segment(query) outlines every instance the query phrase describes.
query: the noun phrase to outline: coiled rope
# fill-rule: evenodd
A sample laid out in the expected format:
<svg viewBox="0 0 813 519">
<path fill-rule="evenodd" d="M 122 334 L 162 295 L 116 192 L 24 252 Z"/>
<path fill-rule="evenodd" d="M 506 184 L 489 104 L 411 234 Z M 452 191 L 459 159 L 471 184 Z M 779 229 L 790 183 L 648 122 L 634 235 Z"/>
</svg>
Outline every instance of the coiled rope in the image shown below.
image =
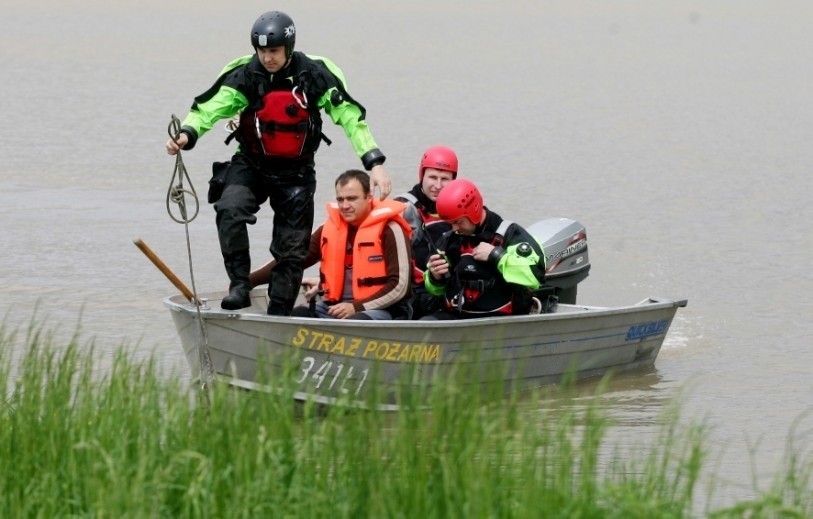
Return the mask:
<svg viewBox="0 0 813 519">
<path fill-rule="evenodd" d="M 180 148 L 176 155 L 175 165 L 166 198 L 167 211 L 173 221 L 183 224 L 185 229 L 189 269 L 193 295 L 193 303 L 196 309 L 201 341 L 199 351 L 200 378 L 201 388 L 208 402 L 208 388 L 214 380 L 214 373 L 209 352 L 207 331 L 200 309 L 201 305 L 197 293 L 194 276 L 189 228 L 189 223 L 195 219 L 199 212 L 199 199 L 183 162 Z M 177 145 L 180 134 L 181 125 L 176 115 L 172 114 L 168 129 L 168 135 Z M 186 200 L 188 194 L 194 203 L 194 214 L 189 218 Z M 170 202 L 177 204 L 181 217 L 176 217 L 171 208 Z M 188 190 L 184 188 L 184 178 L 189 186 Z"/>
</svg>

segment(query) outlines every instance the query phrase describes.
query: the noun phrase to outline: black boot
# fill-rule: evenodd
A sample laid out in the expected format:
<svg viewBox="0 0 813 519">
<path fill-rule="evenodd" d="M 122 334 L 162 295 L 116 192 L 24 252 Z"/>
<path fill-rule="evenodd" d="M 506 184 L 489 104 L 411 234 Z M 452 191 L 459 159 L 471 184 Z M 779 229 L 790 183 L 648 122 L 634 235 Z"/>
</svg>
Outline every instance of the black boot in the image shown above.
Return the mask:
<svg viewBox="0 0 813 519">
<path fill-rule="evenodd" d="M 268 315 L 286 316 L 290 315 L 298 294 L 298 289 L 289 281 L 284 279 L 280 280 L 278 275 L 275 280 L 272 273 L 272 278 L 268 288 L 269 302 L 267 310 Z"/>
<path fill-rule="evenodd" d="M 271 276 L 268 288 L 269 304 L 267 311 L 268 315 L 289 316 L 297 299 L 302 276 L 301 268 L 292 267 L 291 262 L 285 263 L 278 263 L 271 272 Z"/>
<path fill-rule="evenodd" d="M 229 295 L 223 298 L 221 302 L 221 308 L 228 310 L 235 310 L 251 306 L 249 277 L 250 271 L 250 256 L 248 251 L 241 251 L 224 257 L 224 264 L 230 280 Z"/>
</svg>

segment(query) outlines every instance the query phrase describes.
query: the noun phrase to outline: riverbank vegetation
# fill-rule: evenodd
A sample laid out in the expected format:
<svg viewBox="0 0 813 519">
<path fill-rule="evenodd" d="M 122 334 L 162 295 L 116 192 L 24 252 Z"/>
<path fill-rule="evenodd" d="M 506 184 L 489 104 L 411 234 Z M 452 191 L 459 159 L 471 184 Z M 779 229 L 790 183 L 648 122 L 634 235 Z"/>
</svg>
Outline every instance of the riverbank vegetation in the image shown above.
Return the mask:
<svg viewBox="0 0 813 519">
<path fill-rule="evenodd" d="M 632 454 L 607 446 L 607 432 L 613 427 L 598 399 L 567 406 L 567 386 L 545 390 L 556 392 L 548 408 L 544 392 L 532 398 L 489 400 L 461 391 L 453 383 L 431 396 L 432 409 L 386 413 L 292 404 L 291 391 L 276 394 L 250 393 L 213 386 L 204 400 L 185 384 L 161 373 L 155 360 L 137 361 L 123 350 L 116 355 L 110 368 L 100 372 L 95 363 L 92 347 L 74 340 L 57 348 L 41 331 L 28 329 L 20 356 L 11 363 L 11 345 L 20 345 L 16 333 L 0 327 L 0 517 L 425 517 L 564 517 L 812 517 L 811 462 L 791 459 L 770 490 L 755 492 L 756 498 L 721 510 L 697 509 L 699 490 L 710 491 L 698 483 L 707 469 L 704 426 L 682 426 L 676 411 L 665 416 L 658 436 Z"/>
</svg>

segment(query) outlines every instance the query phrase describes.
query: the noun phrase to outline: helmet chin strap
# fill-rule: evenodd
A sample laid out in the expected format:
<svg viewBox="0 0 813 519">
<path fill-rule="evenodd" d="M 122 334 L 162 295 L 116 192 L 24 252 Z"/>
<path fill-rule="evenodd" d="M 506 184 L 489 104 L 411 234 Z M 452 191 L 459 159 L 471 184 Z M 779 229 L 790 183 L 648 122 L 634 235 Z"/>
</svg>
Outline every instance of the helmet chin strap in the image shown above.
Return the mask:
<svg viewBox="0 0 813 519">
<path fill-rule="evenodd" d="M 486 218 L 486 212 L 485 207 L 483 207 L 479 218 L 479 222 L 476 222 L 472 221 L 472 225 L 473 223 L 475 227 L 475 230 L 473 234 L 476 234 L 480 232 L 484 226 Z"/>
</svg>

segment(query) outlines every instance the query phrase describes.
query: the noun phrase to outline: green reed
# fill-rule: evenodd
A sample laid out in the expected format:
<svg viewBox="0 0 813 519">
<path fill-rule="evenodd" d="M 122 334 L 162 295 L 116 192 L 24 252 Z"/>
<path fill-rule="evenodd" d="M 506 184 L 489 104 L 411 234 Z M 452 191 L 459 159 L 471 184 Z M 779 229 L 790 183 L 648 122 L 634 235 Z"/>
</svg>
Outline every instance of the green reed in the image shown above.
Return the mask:
<svg viewBox="0 0 813 519">
<path fill-rule="evenodd" d="M 216 384 L 205 401 L 196 399 L 193 390 L 159 370 L 154 359 L 138 362 L 121 348 L 109 369 L 98 370 L 91 346 L 81 346 L 76 339 L 57 349 L 40 330 L 28 329 L 26 349 L 12 371 L 10 356 L 16 335 L 0 327 L 0 384 L 4 397 L 0 404 L 0 517 L 466 517 L 691 517 L 694 495 L 704 462 L 703 427 L 680 428 L 676 414 L 665 417 L 662 435 L 636 457 L 608 449 L 606 435 L 612 424 L 601 410 L 600 399 L 569 401 L 570 383 L 554 389 L 556 404 L 545 409 L 545 398 L 494 397 L 467 387 L 465 373 L 431 390 L 425 400 L 402 395 L 406 410 L 391 413 L 293 403 L 293 386 L 284 384 L 279 394 L 237 391 Z M 719 517 L 801 517 L 813 513 L 809 489 L 811 463 L 792 464 L 778 485 L 758 500 L 707 514 Z"/>
</svg>

